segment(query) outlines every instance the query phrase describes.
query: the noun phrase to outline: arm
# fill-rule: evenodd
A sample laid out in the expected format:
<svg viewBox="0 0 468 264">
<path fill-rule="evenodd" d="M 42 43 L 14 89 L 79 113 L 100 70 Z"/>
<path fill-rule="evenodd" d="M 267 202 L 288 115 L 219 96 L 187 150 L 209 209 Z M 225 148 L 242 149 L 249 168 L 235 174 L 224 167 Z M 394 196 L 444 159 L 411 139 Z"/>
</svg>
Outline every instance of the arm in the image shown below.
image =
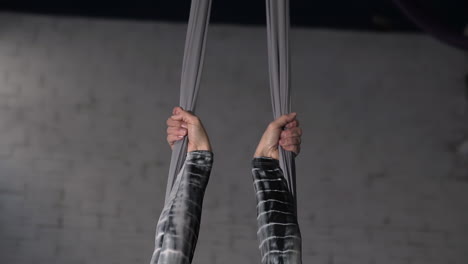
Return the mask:
<svg viewBox="0 0 468 264">
<path fill-rule="evenodd" d="M 176 178 L 160 217 L 157 226 L 155 242 L 155 248 L 150 264 L 190 264 L 192 260 L 197 242 L 201 218 L 203 198 L 210 174 L 213 162 L 213 155 L 207 134 L 199 118 L 190 112 L 186 111 L 179 107 L 173 108 L 173 114 L 167 121 L 167 140 L 172 149 L 175 142 L 182 139 L 186 136 L 188 137 L 188 151 L 185 162 Z"/>
<path fill-rule="evenodd" d="M 301 263 L 301 236 L 296 215 L 294 211 L 293 199 L 286 182 L 279 164 L 278 160 L 266 157 L 255 157 L 252 162 L 253 167 L 252 172 L 257 203 L 257 216 L 258 230 L 257 235 L 262 258 L 262 263 L 273 263 L 296 264 Z"/>
<path fill-rule="evenodd" d="M 191 263 L 197 242 L 201 218 L 203 199 L 206 187 L 208 183 L 213 161 L 213 153 L 210 151 L 194 151 L 188 153 L 183 168 L 178 176 L 170 195 L 169 202 L 165 205 L 158 222 L 155 240 L 156 244 L 152 259 L 150 264 L 187 264 Z"/>
<path fill-rule="evenodd" d="M 300 147 L 302 131 L 299 127 L 299 123 L 294 112 L 290 114 L 282 116 L 270 123 L 264 133 L 256 150 L 252 164 L 252 174 L 257 203 L 257 216 L 258 230 L 257 235 L 263 264 L 301 264 L 301 235 L 298 223 L 294 201 L 293 197 L 278 161 L 279 155 L 278 146 L 297 155 L 300 151 Z"/>
</svg>

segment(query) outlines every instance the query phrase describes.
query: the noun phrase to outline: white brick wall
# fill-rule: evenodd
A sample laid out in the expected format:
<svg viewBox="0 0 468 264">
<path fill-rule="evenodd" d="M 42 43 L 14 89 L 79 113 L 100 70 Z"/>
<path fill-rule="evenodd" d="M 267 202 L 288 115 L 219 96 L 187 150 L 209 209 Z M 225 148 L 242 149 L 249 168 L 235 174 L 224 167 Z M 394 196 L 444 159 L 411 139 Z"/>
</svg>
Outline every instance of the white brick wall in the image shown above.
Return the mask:
<svg viewBox="0 0 468 264">
<path fill-rule="evenodd" d="M 170 154 L 165 142 L 165 121 L 177 100 L 185 32 L 185 25 L 62 18 L 7 14 L 0 15 L 0 264 L 53 263 L 81 264 L 104 263 L 115 264 L 148 262 L 152 253 L 155 225 L 162 207 Z M 298 112 L 304 129 L 303 152 L 297 159 L 299 219 L 303 236 L 304 263 L 343 264 L 465 264 L 468 260 L 468 164 L 456 151 L 456 145 L 468 132 L 463 80 L 467 68 L 466 55 L 426 36 L 403 34 L 382 34 L 295 29 L 292 33 L 293 109 Z M 198 111 L 211 137 L 215 153 L 215 163 L 206 195 L 200 236 L 194 263 L 259 263 L 256 235 L 255 204 L 250 172 L 250 160 L 262 131 L 272 116 L 268 88 L 265 30 L 259 27 L 249 28 L 217 25 L 210 27 L 206 63 L 199 100 Z"/>
</svg>

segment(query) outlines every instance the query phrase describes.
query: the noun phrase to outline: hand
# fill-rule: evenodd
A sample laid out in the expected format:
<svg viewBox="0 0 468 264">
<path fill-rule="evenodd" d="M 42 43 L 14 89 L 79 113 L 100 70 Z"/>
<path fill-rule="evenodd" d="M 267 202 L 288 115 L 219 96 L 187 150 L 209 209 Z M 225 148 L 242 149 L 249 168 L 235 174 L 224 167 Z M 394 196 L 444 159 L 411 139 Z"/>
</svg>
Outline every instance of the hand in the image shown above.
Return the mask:
<svg viewBox="0 0 468 264">
<path fill-rule="evenodd" d="M 188 135 L 188 152 L 200 150 L 204 150 L 211 151 L 211 147 L 208 136 L 202 124 L 200 119 L 195 115 L 189 112 L 184 110 L 180 107 L 175 107 L 172 112 L 173 114 L 167 121 L 167 141 L 172 150 L 175 142 L 182 139 Z"/>
<path fill-rule="evenodd" d="M 293 152 L 297 155 L 299 154 L 301 141 L 302 130 L 299 126 L 299 122 L 296 118 L 296 113 L 290 113 L 290 114 L 281 116 L 269 124 L 261 139 L 254 155 L 254 157 L 268 157 L 276 159 L 279 159 L 279 155 L 278 144 L 284 149 Z M 286 130 L 282 130 L 284 126 Z"/>
</svg>

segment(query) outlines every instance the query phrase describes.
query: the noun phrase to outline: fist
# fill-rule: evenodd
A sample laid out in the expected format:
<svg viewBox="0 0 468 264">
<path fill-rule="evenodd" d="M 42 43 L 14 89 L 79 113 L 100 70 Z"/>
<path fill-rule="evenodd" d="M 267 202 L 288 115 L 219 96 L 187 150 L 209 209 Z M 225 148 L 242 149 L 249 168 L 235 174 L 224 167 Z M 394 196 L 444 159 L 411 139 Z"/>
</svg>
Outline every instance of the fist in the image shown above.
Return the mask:
<svg viewBox="0 0 468 264">
<path fill-rule="evenodd" d="M 175 142 L 181 140 L 186 136 L 188 136 L 188 152 L 200 150 L 204 150 L 211 151 L 211 147 L 208 136 L 204 128 L 200 119 L 195 115 L 189 112 L 184 110 L 180 107 L 175 107 L 172 113 L 173 115 L 167 119 L 167 141 L 172 150 Z"/>
<path fill-rule="evenodd" d="M 302 134 L 302 130 L 299 126 L 299 122 L 296 118 L 296 113 L 290 113 L 290 114 L 281 116 L 269 124 L 262 137 L 255 152 L 254 157 L 268 157 L 276 159 L 279 159 L 279 146 L 288 151 L 290 151 L 298 155 L 300 151 L 301 138 Z"/>
</svg>

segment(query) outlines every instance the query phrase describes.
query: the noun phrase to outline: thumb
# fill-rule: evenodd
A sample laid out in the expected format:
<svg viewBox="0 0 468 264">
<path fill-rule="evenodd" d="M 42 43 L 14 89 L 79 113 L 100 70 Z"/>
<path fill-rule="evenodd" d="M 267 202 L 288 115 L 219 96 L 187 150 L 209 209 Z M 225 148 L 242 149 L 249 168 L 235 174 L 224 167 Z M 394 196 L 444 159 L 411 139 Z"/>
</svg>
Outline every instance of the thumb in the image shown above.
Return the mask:
<svg viewBox="0 0 468 264">
<path fill-rule="evenodd" d="M 289 123 L 295 120 L 297 114 L 294 112 L 292 113 L 291 113 L 284 115 L 281 116 L 272 122 L 272 125 L 276 128 L 281 128 L 288 124 Z"/>
<path fill-rule="evenodd" d="M 185 111 L 184 110 L 182 107 L 178 106 L 177 106 L 173 108 L 172 114 L 175 115 L 179 114 L 181 111 Z"/>
</svg>

